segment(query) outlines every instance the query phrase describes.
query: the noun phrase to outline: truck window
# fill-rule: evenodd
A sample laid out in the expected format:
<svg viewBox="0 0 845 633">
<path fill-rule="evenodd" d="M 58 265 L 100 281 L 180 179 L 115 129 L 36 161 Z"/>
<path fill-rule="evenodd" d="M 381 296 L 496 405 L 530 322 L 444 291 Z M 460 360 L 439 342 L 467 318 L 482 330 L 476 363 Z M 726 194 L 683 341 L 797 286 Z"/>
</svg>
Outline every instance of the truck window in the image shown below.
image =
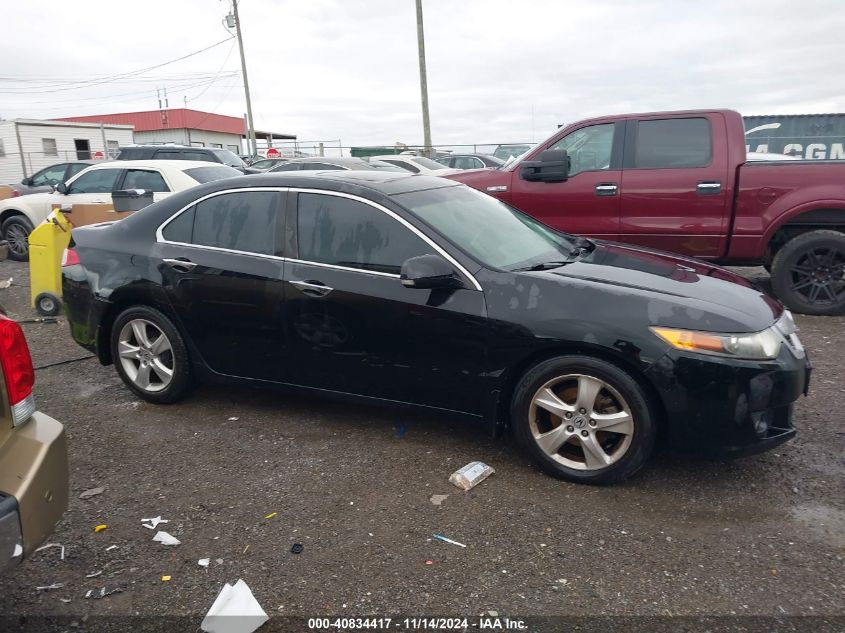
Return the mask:
<svg viewBox="0 0 845 633">
<path fill-rule="evenodd" d="M 589 126 L 572 132 L 549 148 L 553 150 L 566 150 L 570 158 L 569 177 L 585 171 L 609 169 L 613 145 L 614 123 Z"/>
<path fill-rule="evenodd" d="M 711 161 L 712 150 L 711 145 L 711 133 L 709 121 L 705 118 L 675 118 L 659 120 L 646 120 L 638 122 L 633 168 L 686 168 L 707 166 Z"/>
</svg>

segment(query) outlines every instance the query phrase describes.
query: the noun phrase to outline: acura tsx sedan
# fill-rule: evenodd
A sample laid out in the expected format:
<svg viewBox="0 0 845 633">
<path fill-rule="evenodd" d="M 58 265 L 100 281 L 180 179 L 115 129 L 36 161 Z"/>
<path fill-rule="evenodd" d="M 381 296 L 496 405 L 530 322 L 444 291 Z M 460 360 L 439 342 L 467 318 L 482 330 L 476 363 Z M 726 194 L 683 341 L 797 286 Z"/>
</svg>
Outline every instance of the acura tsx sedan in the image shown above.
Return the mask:
<svg viewBox="0 0 845 633">
<path fill-rule="evenodd" d="M 789 313 L 779 303 L 729 271 L 688 258 L 561 233 L 491 197 L 453 181 L 422 175 L 373 171 L 251 175 L 209 183 L 174 195 L 118 222 L 74 229 L 63 267 L 65 305 L 74 339 L 116 369 L 128 388 L 150 403 L 175 403 L 199 380 L 294 387 L 321 397 L 340 396 L 447 411 L 481 421 L 494 432 L 508 426 L 526 450 L 548 473 L 580 483 L 613 483 L 629 478 L 645 464 L 659 437 L 671 447 L 692 448 L 721 456 L 764 452 L 794 437 L 793 404 L 808 389 L 810 368 Z"/>
</svg>

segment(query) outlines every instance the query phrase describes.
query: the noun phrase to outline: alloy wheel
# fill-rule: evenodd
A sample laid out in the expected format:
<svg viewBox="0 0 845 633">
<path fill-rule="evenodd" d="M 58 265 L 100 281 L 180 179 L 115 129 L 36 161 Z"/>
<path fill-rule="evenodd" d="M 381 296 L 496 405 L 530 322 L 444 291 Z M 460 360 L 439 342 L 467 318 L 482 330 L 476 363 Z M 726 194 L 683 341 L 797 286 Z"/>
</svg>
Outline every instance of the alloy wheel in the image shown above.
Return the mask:
<svg viewBox="0 0 845 633">
<path fill-rule="evenodd" d="M 22 225 L 15 223 L 10 223 L 7 228 L 5 238 L 8 243 L 11 250 L 16 254 L 22 256 L 26 255 L 28 251 L 28 233 Z"/>
<path fill-rule="evenodd" d="M 150 321 L 138 318 L 128 321 L 121 329 L 118 341 L 118 353 L 123 370 L 134 385 L 148 392 L 158 392 L 166 389 L 172 380 L 174 372 L 174 357 L 171 342 L 160 328 Z"/>
<path fill-rule="evenodd" d="M 809 304 L 836 304 L 845 298 L 845 252 L 833 247 L 821 246 L 812 249 L 803 254 L 790 269 L 791 283 L 791 289 L 802 296 Z"/>
<path fill-rule="evenodd" d="M 596 377 L 580 374 L 568 374 L 551 379 L 537 391 L 532 399 L 529 411 L 529 427 L 534 440 L 542 451 L 550 458 L 569 468 L 588 471 L 603 469 L 619 461 L 629 449 L 635 430 L 634 419 L 629 406 L 620 393 L 608 383 Z"/>
</svg>

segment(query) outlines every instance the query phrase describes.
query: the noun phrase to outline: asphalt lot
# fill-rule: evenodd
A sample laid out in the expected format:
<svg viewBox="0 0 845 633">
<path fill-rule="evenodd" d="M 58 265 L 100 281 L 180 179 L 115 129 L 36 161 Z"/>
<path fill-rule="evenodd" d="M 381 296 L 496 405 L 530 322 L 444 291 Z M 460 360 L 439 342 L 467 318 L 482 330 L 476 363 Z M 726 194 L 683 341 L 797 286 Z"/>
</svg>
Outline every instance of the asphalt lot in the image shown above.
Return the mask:
<svg viewBox="0 0 845 633">
<path fill-rule="evenodd" d="M 0 579 L 0 612 L 7 615 L 205 615 L 224 583 L 244 579 L 269 615 L 475 615 L 489 611 L 517 615 L 843 615 L 845 611 L 845 509 L 843 448 L 845 444 L 845 318 L 796 317 L 815 370 L 810 396 L 797 404 L 798 439 L 772 453 L 730 462 L 702 461 L 680 456 L 657 456 L 633 482 L 606 488 L 573 485 L 545 476 L 518 451 L 508 436 L 494 441 L 477 428 L 429 414 L 358 406 L 244 388 L 201 388 L 182 405 L 156 406 L 139 401 L 124 387 L 113 369 L 90 359 L 36 369 L 37 408 L 65 423 L 70 447 L 71 504 L 51 541 L 67 547 L 64 562 L 55 549 L 42 551 Z M 71 341 L 64 319 L 57 324 L 24 324 L 36 368 L 88 355 Z M 14 278 L 14 286 L 0 292 L 0 301 L 13 318 L 31 318 L 27 266 L 12 262 L 0 263 L 0 279 Z M 497 474 L 467 493 L 446 481 L 455 469 L 474 459 L 493 465 Z M 171 522 L 161 526 L 183 542 L 174 548 L 155 543 L 140 519 L 160 515 Z M 84 599 L 85 592 L 105 586 L 124 590 L 99 600 Z M 465 549 L 430 539 L 436 531 L 468 545 Z M 105 492 L 80 500 L 81 491 L 101 485 Z M 63 588 L 37 592 L 35 587 L 63 582 Z M 449 495 L 439 507 L 429 500 L 433 494 Z M 293 542 L 305 546 L 300 555 L 289 552 Z M 762 269 L 743 269 L 746 274 L 766 277 Z M 211 557 L 210 567 L 199 567 L 197 559 Z"/>
</svg>

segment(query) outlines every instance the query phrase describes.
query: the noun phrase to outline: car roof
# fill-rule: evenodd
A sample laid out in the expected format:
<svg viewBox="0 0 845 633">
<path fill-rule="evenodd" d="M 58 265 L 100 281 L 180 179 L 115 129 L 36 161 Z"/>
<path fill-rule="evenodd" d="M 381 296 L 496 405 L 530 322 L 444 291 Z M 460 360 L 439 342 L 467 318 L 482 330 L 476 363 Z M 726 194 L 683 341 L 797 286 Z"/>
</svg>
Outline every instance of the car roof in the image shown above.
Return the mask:
<svg viewBox="0 0 845 633">
<path fill-rule="evenodd" d="M 323 171 L 316 170 L 309 172 L 270 172 L 230 178 L 209 183 L 209 189 L 218 190 L 232 188 L 264 186 L 270 187 L 315 188 L 351 193 L 349 185 L 353 185 L 388 196 L 415 191 L 465 185 L 445 178 L 407 172 L 399 172 L 374 170 L 346 171 L 331 170 Z"/>
<path fill-rule="evenodd" d="M 367 161 L 358 157 L 298 157 L 289 160 L 288 162 L 296 163 L 319 162 L 331 164 L 344 165 L 349 164 L 354 165 L 358 165 L 362 162 L 366 163 Z"/>
<path fill-rule="evenodd" d="M 172 160 L 164 159 L 156 160 L 151 159 L 147 160 L 129 160 L 111 161 L 95 164 L 94 167 L 114 167 L 122 169 L 139 168 L 170 169 L 177 169 L 181 171 L 195 167 L 222 166 L 222 164 L 205 161 Z"/>
</svg>

